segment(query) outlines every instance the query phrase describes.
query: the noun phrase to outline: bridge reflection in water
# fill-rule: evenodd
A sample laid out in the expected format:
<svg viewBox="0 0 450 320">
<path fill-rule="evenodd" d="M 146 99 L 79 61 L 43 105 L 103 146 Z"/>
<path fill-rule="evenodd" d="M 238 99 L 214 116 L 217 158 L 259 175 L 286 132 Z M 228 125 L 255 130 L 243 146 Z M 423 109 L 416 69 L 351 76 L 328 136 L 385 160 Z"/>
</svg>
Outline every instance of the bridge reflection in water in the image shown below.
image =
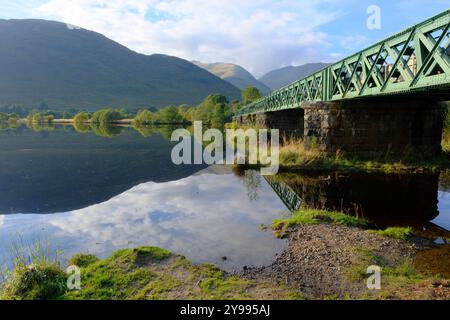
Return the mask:
<svg viewBox="0 0 450 320">
<path fill-rule="evenodd" d="M 351 215 L 365 218 L 380 228 L 384 228 L 392 226 L 411 226 L 417 231 L 422 232 L 426 231 L 428 235 L 449 238 L 449 231 L 436 225 L 431 222 L 439 215 L 438 202 L 439 174 L 401 174 L 397 175 L 372 173 L 334 173 L 282 174 L 265 178 L 289 210 L 293 211 L 308 208 L 335 211 L 341 211 Z"/>
</svg>

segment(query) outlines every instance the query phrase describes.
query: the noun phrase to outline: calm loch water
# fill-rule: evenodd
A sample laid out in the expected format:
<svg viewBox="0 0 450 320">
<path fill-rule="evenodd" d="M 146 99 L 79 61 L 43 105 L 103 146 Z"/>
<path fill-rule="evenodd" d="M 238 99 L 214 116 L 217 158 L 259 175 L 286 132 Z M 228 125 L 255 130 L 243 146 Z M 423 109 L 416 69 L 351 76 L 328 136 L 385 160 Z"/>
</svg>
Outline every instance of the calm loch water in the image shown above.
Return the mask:
<svg viewBox="0 0 450 320">
<path fill-rule="evenodd" d="M 438 244 L 447 241 L 450 228 L 450 174 L 414 175 L 344 174 L 340 173 L 305 175 L 284 174 L 273 177 L 261 177 L 257 171 L 235 172 L 224 166 L 177 166 L 172 164 L 170 156 L 173 145 L 168 139 L 171 131 L 167 129 L 141 132 L 126 128 L 112 130 L 106 133 L 77 132 L 71 127 L 60 127 L 36 131 L 21 127 L 15 130 L 0 131 L 0 264 L 10 264 L 10 246 L 21 239 L 26 242 L 45 241 L 54 249 L 60 249 L 63 259 L 80 252 L 89 252 L 104 258 L 117 249 L 145 245 L 158 246 L 186 256 L 195 263 L 211 262 L 227 270 L 240 269 L 245 266 L 269 264 L 286 245 L 284 240 L 275 239 L 271 232 L 261 231 L 260 225 L 269 225 L 273 219 L 303 206 L 343 211 L 368 218 L 381 228 L 393 225 L 412 225 L 417 230 L 433 236 Z"/>
</svg>

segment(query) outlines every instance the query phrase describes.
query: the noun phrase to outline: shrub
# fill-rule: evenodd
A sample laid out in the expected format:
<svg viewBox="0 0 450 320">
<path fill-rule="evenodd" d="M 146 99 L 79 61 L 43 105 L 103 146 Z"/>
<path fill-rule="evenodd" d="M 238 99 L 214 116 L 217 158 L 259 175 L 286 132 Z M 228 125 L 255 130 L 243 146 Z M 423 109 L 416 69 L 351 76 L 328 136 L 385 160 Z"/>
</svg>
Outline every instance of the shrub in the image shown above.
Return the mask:
<svg viewBox="0 0 450 320">
<path fill-rule="evenodd" d="M 79 112 L 74 118 L 74 123 L 79 124 L 87 123 L 90 119 L 91 115 L 87 112 Z"/>
<path fill-rule="evenodd" d="M 65 293 L 67 280 L 66 275 L 63 271 L 57 264 L 42 261 L 38 263 L 27 265 L 22 263 L 15 266 L 14 270 L 6 280 L 1 289 L 0 294 L 0 298 L 11 300 L 41 300 L 54 299 L 60 297 Z"/>
<path fill-rule="evenodd" d="M 120 111 L 113 109 L 109 108 L 111 109 L 103 109 L 96 111 L 93 115 L 91 119 L 91 123 L 98 124 L 106 124 L 110 123 L 114 121 L 120 120 L 124 118 L 124 116 Z"/>
<path fill-rule="evenodd" d="M 35 111 L 33 111 L 28 115 L 27 119 L 29 123 L 47 124 L 51 124 L 53 121 L 54 120 L 54 116 L 50 114 L 45 114 Z"/>
<path fill-rule="evenodd" d="M 154 117 L 153 113 L 148 110 L 141 110 L 133 120 L 133 125 L 138 126 L 146 125 L 154 123 L 153 122 L 155 117 Z"/>
</svg>

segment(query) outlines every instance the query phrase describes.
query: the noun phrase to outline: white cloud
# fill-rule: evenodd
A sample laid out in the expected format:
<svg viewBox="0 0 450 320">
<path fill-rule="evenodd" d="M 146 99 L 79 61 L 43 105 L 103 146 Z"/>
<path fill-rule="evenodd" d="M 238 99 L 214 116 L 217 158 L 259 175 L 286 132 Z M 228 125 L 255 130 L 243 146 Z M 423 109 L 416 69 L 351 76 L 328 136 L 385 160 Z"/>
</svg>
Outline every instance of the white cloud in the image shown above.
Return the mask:
<svg viewBox="0 0 450 320">
<path fill-rule="evenodd" d="M 150 182 L 139 185 L 105 202 L 72 212 L 44 215 L 14 215 L 16 221 L 5 224 L 5 228 L 0 230 L 0 252 L 5 251 L 9 235 L 19 232 L 28 240 L 35 238 L 50 238 L 53 244 L 60 245 L 65 255 L 88 251 L 105 257 L 116 249 L 143 245 L 159 246 L 184 255 L 196 262 L 212 262 L 234 266 L 270 263 L 276 253 L 283 248 L 285 242 L 276 240 L 271 232 L 260 232 L 259 224 L 270 224 L 272 220 L 278 217 L 281 211 L 287 211 L 281 201 L 263 179 L 258 192 L 258 201 L 250 201 L 244 183 L 232 174 L 219 175 L 211 174 L 202 174 L 189 177 L 182 180 L 164 183 L 156 183 Z M 226 263 L 220 260 L 223 256 L 229 257 Z"/>
<path fill-rule="evenodd" d="M 355 51 L 370 44 L 368 38 L 362 35 L 357 34 L 353 36 L 342 37 L 339 41 L 340 46 L 348 51 Z"/>
<path fill-rule="evenodd" d="M 4 216 L 2 215 L 0 215 L 0 226 L 2 226 L 4 222 Z"/>
<path fill-rule="evenodd" d="M 309 1 L 287 0 L 278 1 L 260 0 L 234 0 L 230 1 L 216 0 L 95 0 L 50 0 L 34 9 L 33 16 L 58 20 L 102 33 L 108 37 L 123 44 L 136 51 L 147 54 L 160 53 L 178 56 L 182 58 L 207 62 L 226 61 L 240 64 L 258 75 L 282 66 L 330 59 L 323 47 L 328 45 L 328 34 L 318 31 L 319 27 L 337 18 L 340 13 L 332 9 L 341 0 L 325 0 Z"/>
</svg>

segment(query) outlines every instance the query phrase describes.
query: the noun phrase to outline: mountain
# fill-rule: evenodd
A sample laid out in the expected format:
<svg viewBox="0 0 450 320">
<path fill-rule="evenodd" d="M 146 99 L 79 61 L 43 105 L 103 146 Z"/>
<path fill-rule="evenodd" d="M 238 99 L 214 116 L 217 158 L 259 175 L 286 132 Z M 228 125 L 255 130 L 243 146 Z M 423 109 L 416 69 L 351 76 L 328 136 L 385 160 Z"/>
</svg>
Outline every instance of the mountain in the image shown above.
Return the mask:
<svg viewBox="0 0 450 320">
<path fill-rule="evenodd" d="M 160 54 L 148 55 L 139 54 L 97 33 L 63 23 L 43 20 L 0 20 L 0 105 L 18 105 L 30 108 L 39 106 L 54 109 L 65 109 L 69 107 L 95 109 L 107 106 L 125 108 L 152 107 L 161 107 L 171 104 L 196 104 L 212 93 L 222 93 L 230 99 L 240 98 L 240 90 L 219 78 L 185 60 Z"/>
<path fill-rule="evenodd" d="M 291 66 L 272 71 L 268 73 L 258 80 L 263 83 L 267 86 L 272 90 L 276 90 L 281 88 L 296 81 L 304 78 L 324 68 L 329 65 L 326 63 L 311 63 L 300 66 Z"/>
<path fill-rule="evenodd" d="M 191 62 L 204 69 L 226 81 L 230 83 L 241 90 L 250 87 L 256 87 L 265 95 L 271 92 L 270 88 L 261 82 L 256 79 L 252 74 L 242 67 L 234 64 L 224 63 L 213 63 L 209 64 L 203 63 L 196 61 Z"/>
</svg>

